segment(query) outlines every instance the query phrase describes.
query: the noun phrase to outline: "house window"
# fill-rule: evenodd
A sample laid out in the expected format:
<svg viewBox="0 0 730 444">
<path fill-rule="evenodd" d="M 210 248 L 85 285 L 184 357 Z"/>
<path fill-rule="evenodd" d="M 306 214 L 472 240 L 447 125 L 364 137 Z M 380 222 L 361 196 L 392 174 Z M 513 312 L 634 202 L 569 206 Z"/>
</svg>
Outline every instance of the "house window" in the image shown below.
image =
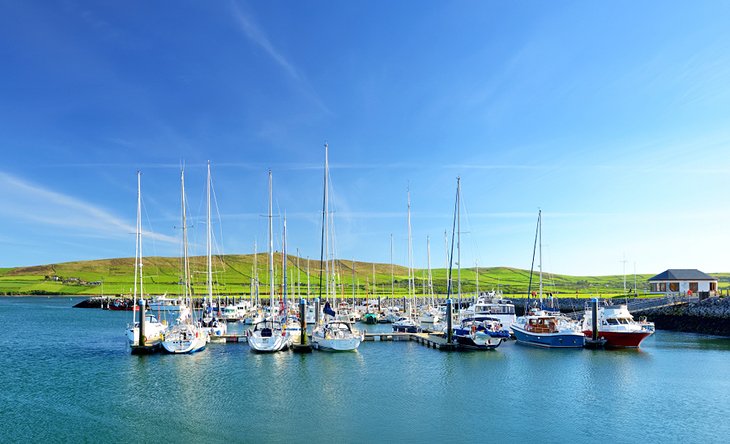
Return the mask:
<svg viewBox="0 0 730 444">
<path fill-rule="evenodd" d="M 679 283 L 677 282 L 673 282 L 669 284 L 670 291 L 673 292 L 678 292 L 679 290 Z"/>
<path fill-rule="evenodd" d="M 717 282 L 710 282 L 710 291 L 713 292 L 717 291 Z"/>
<path fill-rule="evenodd" d="M 696 282 L 690 282 L 689 285 L 689 289 L 694 293 L 698 292 L 698 283 Z"/>
<path fill-rule="evenodd" d="M 666 292 L 666 283 L 659 283 L 658 286 L 658 291 L 661 292 Z"/>
</svg>

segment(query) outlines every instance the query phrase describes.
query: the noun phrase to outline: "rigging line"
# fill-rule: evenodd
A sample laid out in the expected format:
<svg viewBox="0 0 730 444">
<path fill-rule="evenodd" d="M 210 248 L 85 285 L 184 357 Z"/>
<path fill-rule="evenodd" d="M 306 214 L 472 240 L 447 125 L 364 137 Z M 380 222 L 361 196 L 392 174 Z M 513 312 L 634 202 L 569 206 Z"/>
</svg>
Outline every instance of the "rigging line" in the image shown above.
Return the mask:
<svg viewBox="0 0 730 444">
<path fill-rule="evenodd" d="M 536 227 L 534 244 L 533 249 L 532 264 L 531 262 L 529 281 L 528 285 L 527 298 L 529 300 L 531 293 L 531 289 L 533 277 L 535 257 L 537 248 L 539 225 L 540 227 L 541 212 L 539 212 Z"/>
<path fill-rule="evenodd" d="M 142 210 L 147 220 L 147 224 L 150 230 L 146 232 L 148 234 L 153 233 L 151 220 L 148 213 L 147 208 L 145 204 L 144 198 L 141 198 L 141 204 Z M 159 256 L 157 252 L 154 236 L 147 236 L 147 239 L 145 243 L 145 249 L 149 249 L 149 244 L 151 240 L 151 248 L 153 253 L 151 256 L 155 257 Z M 143 230 L 140 222 L 140 231 L 141 235 L 145 235 L 145 231 Z M 155 277 L 158 275 L 151 275 L 145 272 L 145 276 L 150 277 Z M 159 274 L 159 264 L 157 273 Z M 151 263 L 148 260 L 147 264 Z"/>
<path fill-rule="evenodd" d="M 456 229 L 456 224 L 458 205 L 459 201 L 458 196 L 458 187 L 457 190 L 457 198 L 455 199 L 454 212 L 452 227 L 451 245 L 449 257 L 448 271 L 447 288 L 447 299 L 451 298 L 452 290 L 453 290 L 452 285 L 453 258 L 454 250 L 454 244 L 455 238 L 454 233 Z"/>
</svg>

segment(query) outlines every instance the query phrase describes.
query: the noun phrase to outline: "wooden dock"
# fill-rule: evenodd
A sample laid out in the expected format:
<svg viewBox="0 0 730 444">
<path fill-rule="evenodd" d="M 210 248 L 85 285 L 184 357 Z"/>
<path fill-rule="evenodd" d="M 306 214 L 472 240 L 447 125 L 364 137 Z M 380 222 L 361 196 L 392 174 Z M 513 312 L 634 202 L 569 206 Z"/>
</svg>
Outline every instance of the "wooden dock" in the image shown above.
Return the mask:
<svg viewBox="0 0 730 444">
<path fill-rule="evenodd" d="M 365 333 L 363 342 L 382 342 L 405 341 L 414 341 L 429 348 L 441 350 L 456 350 L 456 344 L 448 344 L 446 338 L 442 335 L 427 333 L 413 333 L 391 332 L 381 332 L 377 333 Z M 247 336 L 244 334 L 227 334 L 213 339 L 211 342 L 218 343 L 247 343 Z"/>
</svg>

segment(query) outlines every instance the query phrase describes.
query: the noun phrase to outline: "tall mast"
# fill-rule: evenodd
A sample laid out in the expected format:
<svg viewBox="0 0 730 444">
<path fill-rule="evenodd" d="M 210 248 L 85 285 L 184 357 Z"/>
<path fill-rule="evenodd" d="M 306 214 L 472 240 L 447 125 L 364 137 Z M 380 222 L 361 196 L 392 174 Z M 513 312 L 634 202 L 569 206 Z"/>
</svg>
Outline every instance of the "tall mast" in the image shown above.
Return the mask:
<svg viewBox="0 0 730 444">
<path fill-rule="evenodd" d="M 540 208 L 538 219 L 538 228 L 539 250 L 539 297 L 542 306 L 543 286 L 542 253 L 541 227 L 541 210 Z"/>
<path fill-rule="evenodd" d="M 391 280 L 391 298 L 395 297 L 394 296 L 394 274 L 393 253 L 393 235 L 391 232 L 390 237 L 390 258 Z"/>
<path fill-rule="evenodd" d="M 143 298 L 142 283 L 142 249 L 141 226 L 141 172 L 137 170 L 137 208 L 135 248 L 135 266 L 134 287 L 134 291 L 133 295 L 134 299 L 134 304 L 137 305 L 138 294 L 140 295 L 140 299 Z M 133 310 L 133 323 L 136 322 L 136 312 Z M 139 294 L 138 291 L 138 282 L 139 284 Z"/>
<path fill-rule="evenodd" d="M 431 304 L 433 305 L 435 301 L 433 299 L 434 295 L 433 293 L 432 274 L 431 267 L 430 244 L 430 236 L 427 236 L 427 259 L 428 275 L 427 279 L 428 291 L 431 298 Z"/>
<path fill-rule="evenodd" d="M 476 270 L 476 292 L 477 298 L 479 295 L 479 269 L 478 260 L 475 260 Z"/>
<path fill-rule="evenodd" d="M 410 190 L 408 186 L 407 197 L 407 211 L 408 233 L 408 296 L 413 298 L 415 294 L 414 283 L 413 261 L 412 254 L 412 244 L 411 221 L 411 213 Z"/>
<path fill-rule="evenodd" d="M 325 153 L 325 161 L 323 187 L 322 227 L 321 238 L 320 264 L 319 281 L 319 295 L 321 300 L 323 287 L 322 289 L 323 272 L 322 265 L 324 265 L 324 274 L 325 286 L 324 288 L 327 301 L 329 300 L 329 252 L 327 239 L 328 237 L 328 157 L 328 144 L 324 143 Z"/>
<path fill-rule="evenodd" d="M 284 311 L 287 307 L 287 264 L 286 229 L 286 216 L 284 216 L 283 225 L 282 263 L 282 267 L 283 289 L 282 288 L 283 295 L 283 299 Z"/>
<path fill-rule="evenodd" d="M 254 302 L 257 306 L 259 303 L 259 297 L 258 290 L 259 286 L 258 279 L 257 254 L 257 242 L 255 239 L 254 244 L 253 270 L 253 284 L 254 288 L 252 290 L 252 299 L 256 302 Z M 253 297 L 255 292 L 255 298 Z"/>
<path fill-rule="evenodd" d="M 274 266 L 273 243 L 273 221 L 272 186 L 272 173 L 269 169 L 269 198 L 268 219 L 269 255 L 269 291 L 270 307 L 271 309 L 270 314 L 273 319 L 274 295 Z"/>
<path fill-rule="evenodd" d="M 375 278 L 375 263 L 373 263 L 372 266 L 373 277 L 372 278 L 373 287 L 372 296 L 374 297 L 376 293 L 377 290 Z"/>
<path fill-rule="evenodd" d="M 207 197 L 206 201 L 207 211 L 207 235 L 206 244 L 207 266 L 207 275 L 208 303 L 211 308 L 213 300 L 212 277 L 212 241 L 211 218 L 211 184 L 210 165 L 210 161 L 207 162 L 207 180 L 206 193 Z"/>
<path fill-rule="evenodd" d="M 297 276 L 296 289 L 297 299 L 300 299 L 301 295 L 301 285 L 300 266 L 299 262 L 300 256 L 299 248 L 297 248 L 296 251 L 296 260 Z"/>
<path fill-rule="evenodd" d="M 189 266 L 188 243 L 187 232 L 186 211 L 185 188 L 184 170 L 181 169 L 181 208 L 182 230 L 183 252 L 183 274 L 184 296 L 186 303 L 189 305 L 192 317 L 193 304 L 192 299 L 192 293 L 190 285 L 190 270 Z"/>
<path fill-rule="evenodd" d="M 460 227 L 460 177 L 457 177 L 457 269 L 458 291 L 458 296 L 460 307 L 461 305 L 461 274 L 460 237 L 461 232 Z"/>
</svg>

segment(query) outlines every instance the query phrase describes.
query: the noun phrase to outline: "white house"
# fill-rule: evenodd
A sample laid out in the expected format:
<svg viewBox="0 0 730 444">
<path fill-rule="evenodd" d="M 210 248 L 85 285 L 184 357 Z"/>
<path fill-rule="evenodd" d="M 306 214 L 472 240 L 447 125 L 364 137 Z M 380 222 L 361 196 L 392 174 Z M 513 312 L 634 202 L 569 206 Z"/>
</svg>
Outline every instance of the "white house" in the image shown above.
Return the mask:
<svg viewBox="0 0 730 444">
<path fill-rule="evenodd" d="M 675 294 L 687 294 L 690 292 L 694 295 L 704 294 L 708 296 L 714 296 L 718 285 L 718 279 L 711 276 L 696 269 L 669 269 L 649 279 L 650 288 L 650 292 L 654 293 Z"/>
</svg>

